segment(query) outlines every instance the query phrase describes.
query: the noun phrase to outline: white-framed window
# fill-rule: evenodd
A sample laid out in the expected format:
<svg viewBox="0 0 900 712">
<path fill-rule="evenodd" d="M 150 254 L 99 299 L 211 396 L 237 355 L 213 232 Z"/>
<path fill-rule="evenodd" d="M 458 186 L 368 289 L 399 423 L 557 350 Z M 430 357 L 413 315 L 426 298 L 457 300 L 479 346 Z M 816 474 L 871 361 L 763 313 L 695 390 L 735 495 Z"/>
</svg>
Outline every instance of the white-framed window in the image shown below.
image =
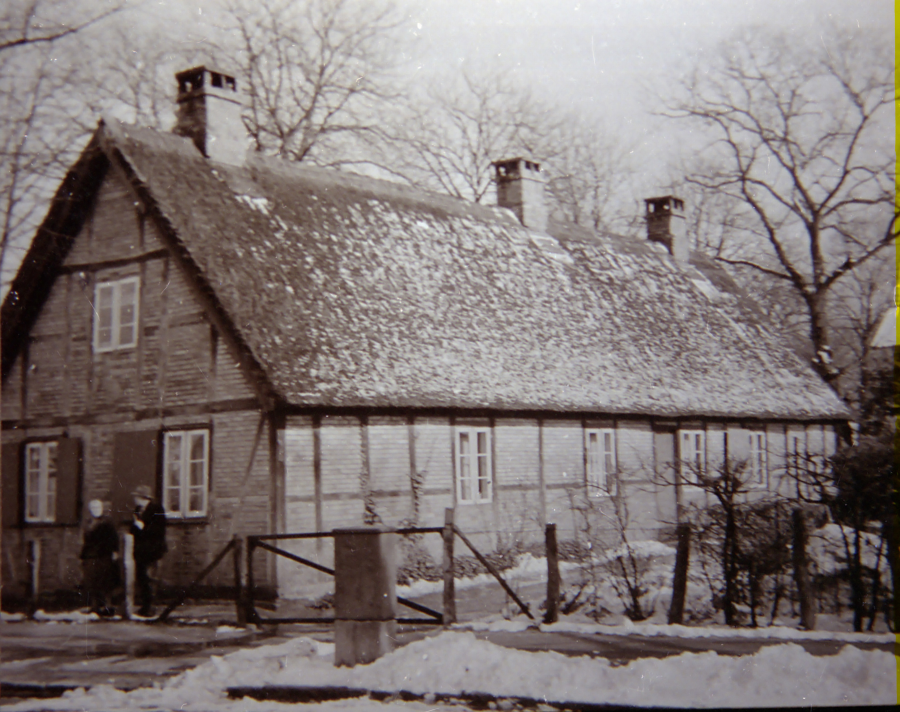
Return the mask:
<svg viewBox="0 0 900 712">
<path fill-rule="evenodd" d="M 490 429 L 477 427 L 457 427 L 456 432 L 457 466 L 457 502 L 461 504 L 472 503 L 486 503 L 492 501 L 492 474 Z"/>
<path fill-rule="evenodd" d="M 688 484 L 697 484 L 698 475 L 705 473 L 706 465 L 706 434 L 704 430 L 679 430 L 679 458 L 681 465 L 681 475 L 682 481 Z"/>
<path fill-rule="evenodd" d="M 126 279 L 98 283 L 95 289 L 93 345 L 95 353 L 100 353 L 135 347 L 137 343 L 140 282 L 139 277 L 131 277 Z"/>
<path fill-rule="evenodd" d="M 588 494 L 592 496 L 602 496 L 612 494 L 615 482 L 616 460 L 616 448 L 615 429 L 585 429 L 586 479 Z"/>
<path fill-rule="evenodd" d="M 768 483 L 768 466 L 766 433 L 763 431 L 752 431 L 748 433 L 748 459 L 747 466 L 748 484 L 757 487 L 766 487 Z"/>
<path fill-rule="evenodd" d="M 26 445 L 25 460 L 25 522 L 53 523 L 56 519 L 57 474 L 58 469 L 57 454 L 57 443 L 52 441 L 30 443 Z"/>
<path fill-rule="evenodd" d="M 165 433 L 163 474 L 164 492 L 163 503 L 168 517 L 179 518 L 201 517 L 207 514 L 208 484 L 208 469 L 209 431 L 205 429 L 174 431 Z"/>
</svg>

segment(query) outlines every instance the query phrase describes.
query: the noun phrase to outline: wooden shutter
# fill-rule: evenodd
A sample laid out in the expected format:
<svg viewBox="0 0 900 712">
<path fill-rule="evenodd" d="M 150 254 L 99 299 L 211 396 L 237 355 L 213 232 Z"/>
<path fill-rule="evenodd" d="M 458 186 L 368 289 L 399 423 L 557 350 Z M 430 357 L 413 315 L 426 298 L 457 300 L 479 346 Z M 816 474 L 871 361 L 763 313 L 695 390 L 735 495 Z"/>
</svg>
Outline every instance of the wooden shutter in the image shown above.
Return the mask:
<svg viewBox="0 0 900 712">
<path fill-rule="evenodd" d="M 69 525 L 76 525 L 80 522 L 81 504 L 81 473 L 82 469 L 81 440 L 74 438 L 63 438 L 57 441 L 57 468 L 56 515 L 55 521 L 60 524 Z"/>
<path fill-rule="evenodd" d="M 20 461 L 21 449 L 20 443 L 2 445 L 2 461 L 0 461 L 0 467 L 2 478 L 2 523 L 2 527 L 11 527 L 18 526 L 21 522 L 22 502 L 21 481 L 21 465 Z"/>
<path fill-rule="evenodd" d="M 112 482 L 110 493 L 111 507 L 111 515 L 115 523 L 130 521 L 134 508 L 132 492 L 139 485 L 148 485 L 153 493 L 157 492 L 158 472 L 159 430 L 126 432 L 116 434 L 114 448 Z"/>
</svg>

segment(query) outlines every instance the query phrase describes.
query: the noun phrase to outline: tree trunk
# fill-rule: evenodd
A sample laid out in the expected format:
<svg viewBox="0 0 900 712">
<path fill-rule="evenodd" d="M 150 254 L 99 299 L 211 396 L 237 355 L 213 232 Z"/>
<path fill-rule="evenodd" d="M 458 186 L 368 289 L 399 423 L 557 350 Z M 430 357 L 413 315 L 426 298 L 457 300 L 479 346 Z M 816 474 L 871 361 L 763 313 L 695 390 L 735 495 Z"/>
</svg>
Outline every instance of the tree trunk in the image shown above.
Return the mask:
<svg viewBox="0 0 900 712">
<path fill-rule="evenodd" d="M 726 625 L 733 626 L 737 625 L 735 612 L 736 584 L 736 524 L 733 511 L 729 508 L 726 512 L 726 518 L 725 535 L 723 545 L 723 570 L 725 582 L 725 590 L 723 604 L 723 608 Z"/>
<path fill-rule="evenodd" d="M 751 563 L 749 567 L 748 576 L 751 615 L 751 628 L 758 628 L 757 611 L 761 582 L 757 567 L 755 563 Z"/>
<path fill-rule="evenodd" d="M 801 627 L 808 630 L 815 630 L 816 620 L 814 591 L 810 581 L 808 566 L 808 559 L 806 551 L 808 537 L 804 511 L 798 508 L 793 511 L 793 549 L 792 553 L 794 574 L 800 605 L 800 617 Z"/>
<path fill-rule="evenodd" d="M 826 293 L 817 293 L 805 299 L 809 310 L 810 322 L 810 338 L 815 352 L 813 356 L 811 364 L 816 371 L 827 383 L 832 384 L 839 375 L 839 371 L 833 365 L 833 354 L 828 339 L 826 324 L 827 320 L 824 308 Z"/>
<path fill-rule="evenodd" d="M 689 564 L 690 542 L 691 533 L 689 523 L 680 523 L 677 528 L 677 545 L 675 565 L 673 576 L 673 593 L 668 618 L 668 624 L 683 624 L 683 617 Z"/>
<path fill-rule="evenodd" d="M 900 630 L 900 608 L 897 604 L 897 597 L 900 590 L 900 551 L 898 551 L 896 513 L 896 509 L 892 506 L 884 519 L 882 526 L 882 535 L 888 552 L 887 556 L 890 569 L 892 600 L 892 619 L 894 632 Z"/>
<path fill-rule="evenodd" d="M 861 555 L 861 541 L 860 530 L 857 525 L 854 534 L 854 548 L 848 569 L 851 591 L 851 604 L 853 612 L 853 630 L 861 633 L 865 614 L 865 585 L 862 574 Z"/>
</svg>

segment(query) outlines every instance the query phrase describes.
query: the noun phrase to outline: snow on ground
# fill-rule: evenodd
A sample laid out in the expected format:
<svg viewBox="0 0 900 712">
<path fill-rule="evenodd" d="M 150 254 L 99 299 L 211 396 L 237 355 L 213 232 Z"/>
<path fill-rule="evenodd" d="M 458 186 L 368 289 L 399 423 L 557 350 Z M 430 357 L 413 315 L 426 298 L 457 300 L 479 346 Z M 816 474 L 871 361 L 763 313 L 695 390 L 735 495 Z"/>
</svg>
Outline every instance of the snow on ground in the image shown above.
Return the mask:
<svg viewBox="0 0 900 712">
<path fill-rule="evenodd" d="M 42 610 L 37 610 L 34 615 L 34 621 L 51 622 L 85 623 L 92 621 L 98 621 L 102 618 L 97 614 L 92 612 L 86 613 L 79 611 L 68 611 L 57 613 L 49 613 Z"/>
<path fill-rule="evenodd" d="M 652 706 L 717 707 L 895 704 L 897 700 L 897 675 L 894 655 L 881 651 L 864 651 L 848 646 L 835 656 L 814 657 L 794 643 L 764 647 L 754 655 L 739 657 L 720 656 L 714 652 L 688 653 L 663 659 L 647 658 L 614 668 L 605 658 L 573 658 L 550 652 L 535 653 L 510 649 L 477 639 L 473 633 L 452 631 L 409 644 L 368 666 L 333 668 L 333 645 L 299 637 L 282 644 L 242 650 L 210 661 L 152 688 L 144 688 L 127 693 L 105 686 L 70 692 L 60 699 L 24 701 L 4 708 L 10 712 L 42 710 L 117 711 L 149 708 L 190 712 L 284 709 L 283 705 L 226 699 L 226 686 L 343 686 L 395 692 L 458 694 L 480 692 L 497 697 L 527 697 L 549 701 Z M 364 700 L 323 704 L 323 710 L 383 710 L 386 705 Z"/>
<path fill-rule="evenodd" d="M 805 631 L 786 625 L 777 625 L 755 628 L 738 628 L 726 626 L 708 626 L 662 625 L 645 621 L 635 622 L 623 617 L 620 623 L 613 625 L 596 623 L 585 615 L 563 616 L 556 624 L 538 624 L 520 615 L 512 619 L 495 616 L 480 620 L 455 624 L 452 629 L 461 631 L 510 632 L 522 631 L 534 627 L 545 632 L 567 632 L 587 635 L 664 637 L 688 639 L 746 639 L 796 641 L 834 641 L 850 643 L 890 643 L 898 641 L 894 633 L 880 633 L 821 630 Z"/>
<path fill-rule="evenodd" d="M 547 575 L 547 566 L 546 557 L 539 558 L 527 553 L 519 557 L 515 566 L 500 573 L 507 582 L 526 580 L 530 582 L 546 581 Z M 397 586 L 397 595 L 408 598 L 443 592 L 443 581 L 414 580 L 410 585 Z M 481 586 L 488 584 L 496 584 L 496 579 L 489 572 L 466 578 L 456 578 L 455 583 L 455 589 L 459 590 Z M 560 562 L 559 566 L 561 572 L 577 569 L 580 565 L 575 562 Z"/>
<path fill-rule="evenodd" d="M 683 638 L 735 638 L 795 641 L 812 640 L 825 640 L 852 643 L 894 643 L 897 637 L 891 633 L 863 633 L 820 630 L 807 631 L 785 626 L 774 626 L 758 628 L 708 627 L 699 627 L 679 625 L 663 625 L 641 622 L 635 623 L 625 618 L 620 625 L 613 626 L 591 623 L 564 620 L 553 624 L 544 624 L 538 627 L 543 631 L 548 631 L 627 636 L 659 636 Z"/>
<path fill-rule="evenodd" d="M 851 527 L 834 523 L 830 523 L 810 533 L 808 554 L 821 574 L 834 575 L 847 568 L 847 553 L 844 542 L 849 542 L 852 551 L 855 532 Z M 880 535 L 861 531 L 860 540 L 860 551 L 862 564 L 873 570 L 877 565 L 884 574 L 888 571 L 887 553 L 883 546 Z"/>
</svg>

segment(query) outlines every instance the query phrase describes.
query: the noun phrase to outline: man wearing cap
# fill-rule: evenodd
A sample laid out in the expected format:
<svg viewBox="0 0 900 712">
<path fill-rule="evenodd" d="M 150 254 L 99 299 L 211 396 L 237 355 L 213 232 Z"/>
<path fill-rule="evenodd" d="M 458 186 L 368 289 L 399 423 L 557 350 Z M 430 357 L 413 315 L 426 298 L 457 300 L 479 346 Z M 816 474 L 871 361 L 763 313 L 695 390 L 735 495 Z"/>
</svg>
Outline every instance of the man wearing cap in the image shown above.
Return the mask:
<svg viewBox="0 0 900 712">
<path fill-rule="evenodd" d="M 149 618 L 152 614 L 152 591 L 148 568 L 158 561 L 167 552 L 166 537 L 166 516 L 164 508 L 153 500 L 150 488 L 145 485 L 140 485 L 132 493 L 136 507 L 130 531 L 134 539 L 133 556 L 135 567 L 135 577 L 141 604 L 138 615 Z"/>
</svg>

